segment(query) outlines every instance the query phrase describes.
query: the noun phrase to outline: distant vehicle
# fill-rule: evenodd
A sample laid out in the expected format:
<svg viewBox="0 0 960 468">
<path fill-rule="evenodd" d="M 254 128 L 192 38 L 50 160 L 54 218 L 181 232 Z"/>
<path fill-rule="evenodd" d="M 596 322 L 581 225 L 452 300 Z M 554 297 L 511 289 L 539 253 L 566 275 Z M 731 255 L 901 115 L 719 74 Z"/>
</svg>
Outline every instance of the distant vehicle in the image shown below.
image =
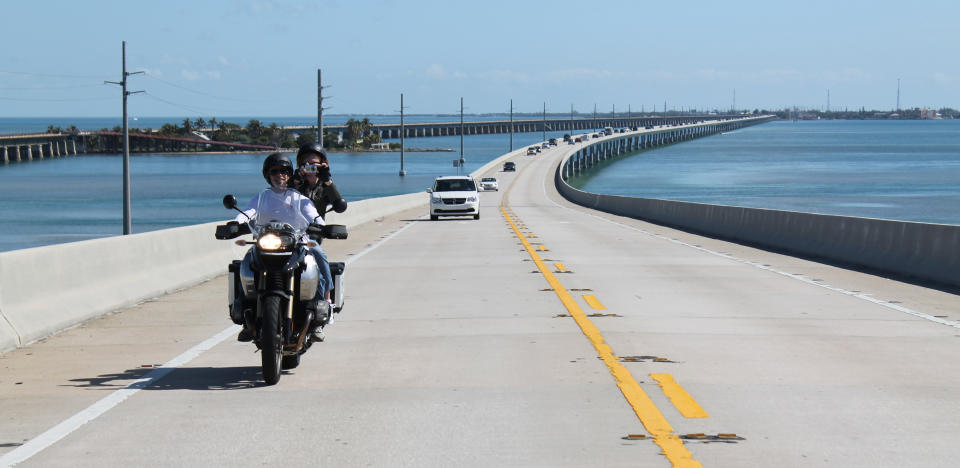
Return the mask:
<svg viewBox="0 0 960 468">
<path fill-rule="evenodd" d="M 479 197 L 475 180 L 468 176 L 445 176 L 436 178 L 433 187 L 426 190 L 430 195 L 429 211 L 430 219 L 436 221 L 441 216 L 468 216 L 472 215 L 474 219 L 479 219 L 480 215 Z"/>
<path fill-rule="evenodd" d="M 613 134 L 614 132 L 613 128 L 611 127 L 606 127 L 603 129 L 603 133 L 608 136 Z"/>
<path fill-rule="evenodd" d="M 594 133 L 592 136 L 595 138 L 599 138 L 602 136 L 598 133 Z"/>
<path fill-rule="evenodd" d="M 528 148 L 526 155 L 527 154 L 528 156 L 532 155 L 536 155 L 538 150 L 533 147 Z"/>
<path fill-rule="evenodd" d="M 556 146 L 558 143 L 556 138 L 552 138 L 547 142 L 552 146 Z M 568 134 L 566 139 L 565 137 L 565 141 L 569 139 L 569 135 Z"/>
<path fill-rule="evenodd" d="M 580 137 L 576 137 L 574 140 L 575 143 L 580 143 L 582 142 L 582 138 Z"/>
<path fill-rule="evenodd" d="M 503 163 L 503 171 L 515 171 L 516 169 L 516 164 L 513 162 L 508 162 L 510 161 Z"/>
<path fill-rule="evenodd" d="M 568 145 L 573 145 L 575 144 L 574 139 L 573 141 L 572 139 L 567 141 Z"/>
<path fill-rule="evenodd" d="M 650 130 L 648 129 L 653 129 L 654 127 L 650 125 L 648 125 L 644 127 L 645 129 Z"/>
<path fill-rule="evenodd" d="M 572 138 L 570 134 L 564 134 L 563 137 L 563 141 L 571 141 Z"/>
<path fill-rule="evenodd" d="M 489 190 L 498 191 L 498 180 L 493 177 L 483 177 L 480 182 L 481 189 L 485 191 Z"/>
</svg>

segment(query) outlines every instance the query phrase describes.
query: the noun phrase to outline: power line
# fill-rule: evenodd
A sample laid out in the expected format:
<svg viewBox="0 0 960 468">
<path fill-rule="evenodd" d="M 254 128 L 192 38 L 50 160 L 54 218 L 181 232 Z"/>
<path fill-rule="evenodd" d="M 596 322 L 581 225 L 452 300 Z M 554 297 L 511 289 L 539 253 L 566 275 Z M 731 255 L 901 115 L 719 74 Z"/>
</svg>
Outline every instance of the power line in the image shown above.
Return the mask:
<svg viewBox="0 0 960 468">
<path fill-rule="evenodd" d="M 197 115 L 226 114 L 241 114 L 248 111 L 243 109 L 221 109 L 213 110 L 208 108 L 206 109 L 202 109 L 164 99 L 149 92 L 144 92 L 145 96 L 157 101 L 194 113 Z"/>
<path fill-rule="evenodd" d="M 30 98 L 16 98 L 0 97 L 0 100 L 8 101 L 31 102 L 72 102 L 95 101 L 105 101 L 112 100 L 112 98 L 105 97 L 103 98 L 78 98 L 56 99 Z"/>
<path fill-rule="evenodd" d="M 101 82 L 96 84 L 72 85 L 41 86 L 23 87 L 12 87 L 0 86 L 0 90 L 15 90 L 38 91 L 54 90 L 65 89 L 86 88 L 93 87 L 102 87 L 103 85 Z"/>
<path fill-rule="evenodd" d="M 70 78 L 95 78 L 99 79 L 104 77 L 100 75 L 74 75 L 52 74 L 41 73 L 20 71 L 10 70 L 0 70 L 0 74 L 9 74 L 36 77 Z"/>
<path fill-rule="evenodd" d="M 272 100 L 270 99 L 244 99 L 218 96 L 179 85 L 169 81 L 160 78 L 147 71 L 145 76 L 153 79 L 173 87 L 196 94 L 217 99 L 239 102 L 264 102 Z"/>
</svg>

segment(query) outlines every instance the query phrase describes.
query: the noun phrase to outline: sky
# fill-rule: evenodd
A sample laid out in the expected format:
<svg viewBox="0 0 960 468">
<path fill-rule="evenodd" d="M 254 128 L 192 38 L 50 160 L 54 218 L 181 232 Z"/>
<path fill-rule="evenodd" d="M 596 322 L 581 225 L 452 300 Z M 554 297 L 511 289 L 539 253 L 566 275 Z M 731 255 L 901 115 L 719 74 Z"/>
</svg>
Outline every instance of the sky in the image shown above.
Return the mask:
<svg viewBox="0 0 960 468">
<path fill-rule="evenodd" d="M 399 114 L 401 92 L 409 114 L 456 114 L 462 97 L 468 114 L 509 112 L 511 98 L 515 112 L 571 112 L 650 111 L 700 109 L 826 109 L 829 100 L 830 109 L 895 109 L 900 79 L 900 107 L 960 107 L 960 62 L 958 58 L 960 1 L 923 1 L 647 1 L 488 0 L 476 1 L 380 0 L 285 1 L 281 0 L 49 1 L 5 0 L 0 6 L 4 20 L 0 32 L 0 117 L 108 117 L 120 114 L 120 87 L 103 81 L 121 81 L 121 42 L 126 41 L 127 72 L 145 72 L 128 76 L 128 91 L 146 91 L 129 97 L 130 116 L 231 117 L 316 116 L 318 68 L 323 70 L 326 114 Z"/>
</svg>

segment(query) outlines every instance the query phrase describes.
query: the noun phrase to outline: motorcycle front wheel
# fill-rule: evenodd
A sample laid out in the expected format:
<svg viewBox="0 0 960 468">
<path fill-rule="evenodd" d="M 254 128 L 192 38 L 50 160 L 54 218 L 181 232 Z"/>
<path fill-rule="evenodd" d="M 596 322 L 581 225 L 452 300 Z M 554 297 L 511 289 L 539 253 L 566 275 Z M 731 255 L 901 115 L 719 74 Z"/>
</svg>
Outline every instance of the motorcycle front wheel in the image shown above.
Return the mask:
<svg viewBox="0 0 960 468">
<path fill-rule="evenodd" d="M 275 295 L 271 295 L 264 298 L 262 303 L 261 342 L 262 371 L 265 383 L 270 386 L 278 383 L 281 373 L 282 342 L 280 332 L 280 312 L 281 298 Z"/>
</svg>

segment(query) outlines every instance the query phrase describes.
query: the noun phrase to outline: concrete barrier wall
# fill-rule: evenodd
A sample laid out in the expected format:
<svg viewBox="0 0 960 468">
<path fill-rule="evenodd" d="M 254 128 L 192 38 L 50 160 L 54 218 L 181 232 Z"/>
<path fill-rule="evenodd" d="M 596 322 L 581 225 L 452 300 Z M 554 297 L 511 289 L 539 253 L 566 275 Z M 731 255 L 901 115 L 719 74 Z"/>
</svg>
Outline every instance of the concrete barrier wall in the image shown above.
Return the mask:
<svg viewBox="0 0 960 468">
<path fill-rule="evenodd" d="M 219 222 L 199 225 L 13 251 L 0 253 L 0 352 L 23 346 L 110 311 L 198 283 L 225 273 L 229 261 L 241 257 L 246 249 L 229 241 L 214 240 L 215 227 Z M 423 193 L 402 195 L 352 202 L 344 214 L 328 213 L 327 222 L 353 227 L 399 211 L 426 205 L 427 195 Z"/>
<path fill-rule="evenodd" d="M 555 174 L 555 183 L 559 192 L 570 201 L 586 207 L 740 242 L 744 242 L 776 250 L 834 261 L 953 286 L 960 286 L 960 226 L 923 223 L 715 205 L 687 202 L 595 194 L 578 190 L 568 185 L 560 175 L 561 161 Z"/>
</svg>

